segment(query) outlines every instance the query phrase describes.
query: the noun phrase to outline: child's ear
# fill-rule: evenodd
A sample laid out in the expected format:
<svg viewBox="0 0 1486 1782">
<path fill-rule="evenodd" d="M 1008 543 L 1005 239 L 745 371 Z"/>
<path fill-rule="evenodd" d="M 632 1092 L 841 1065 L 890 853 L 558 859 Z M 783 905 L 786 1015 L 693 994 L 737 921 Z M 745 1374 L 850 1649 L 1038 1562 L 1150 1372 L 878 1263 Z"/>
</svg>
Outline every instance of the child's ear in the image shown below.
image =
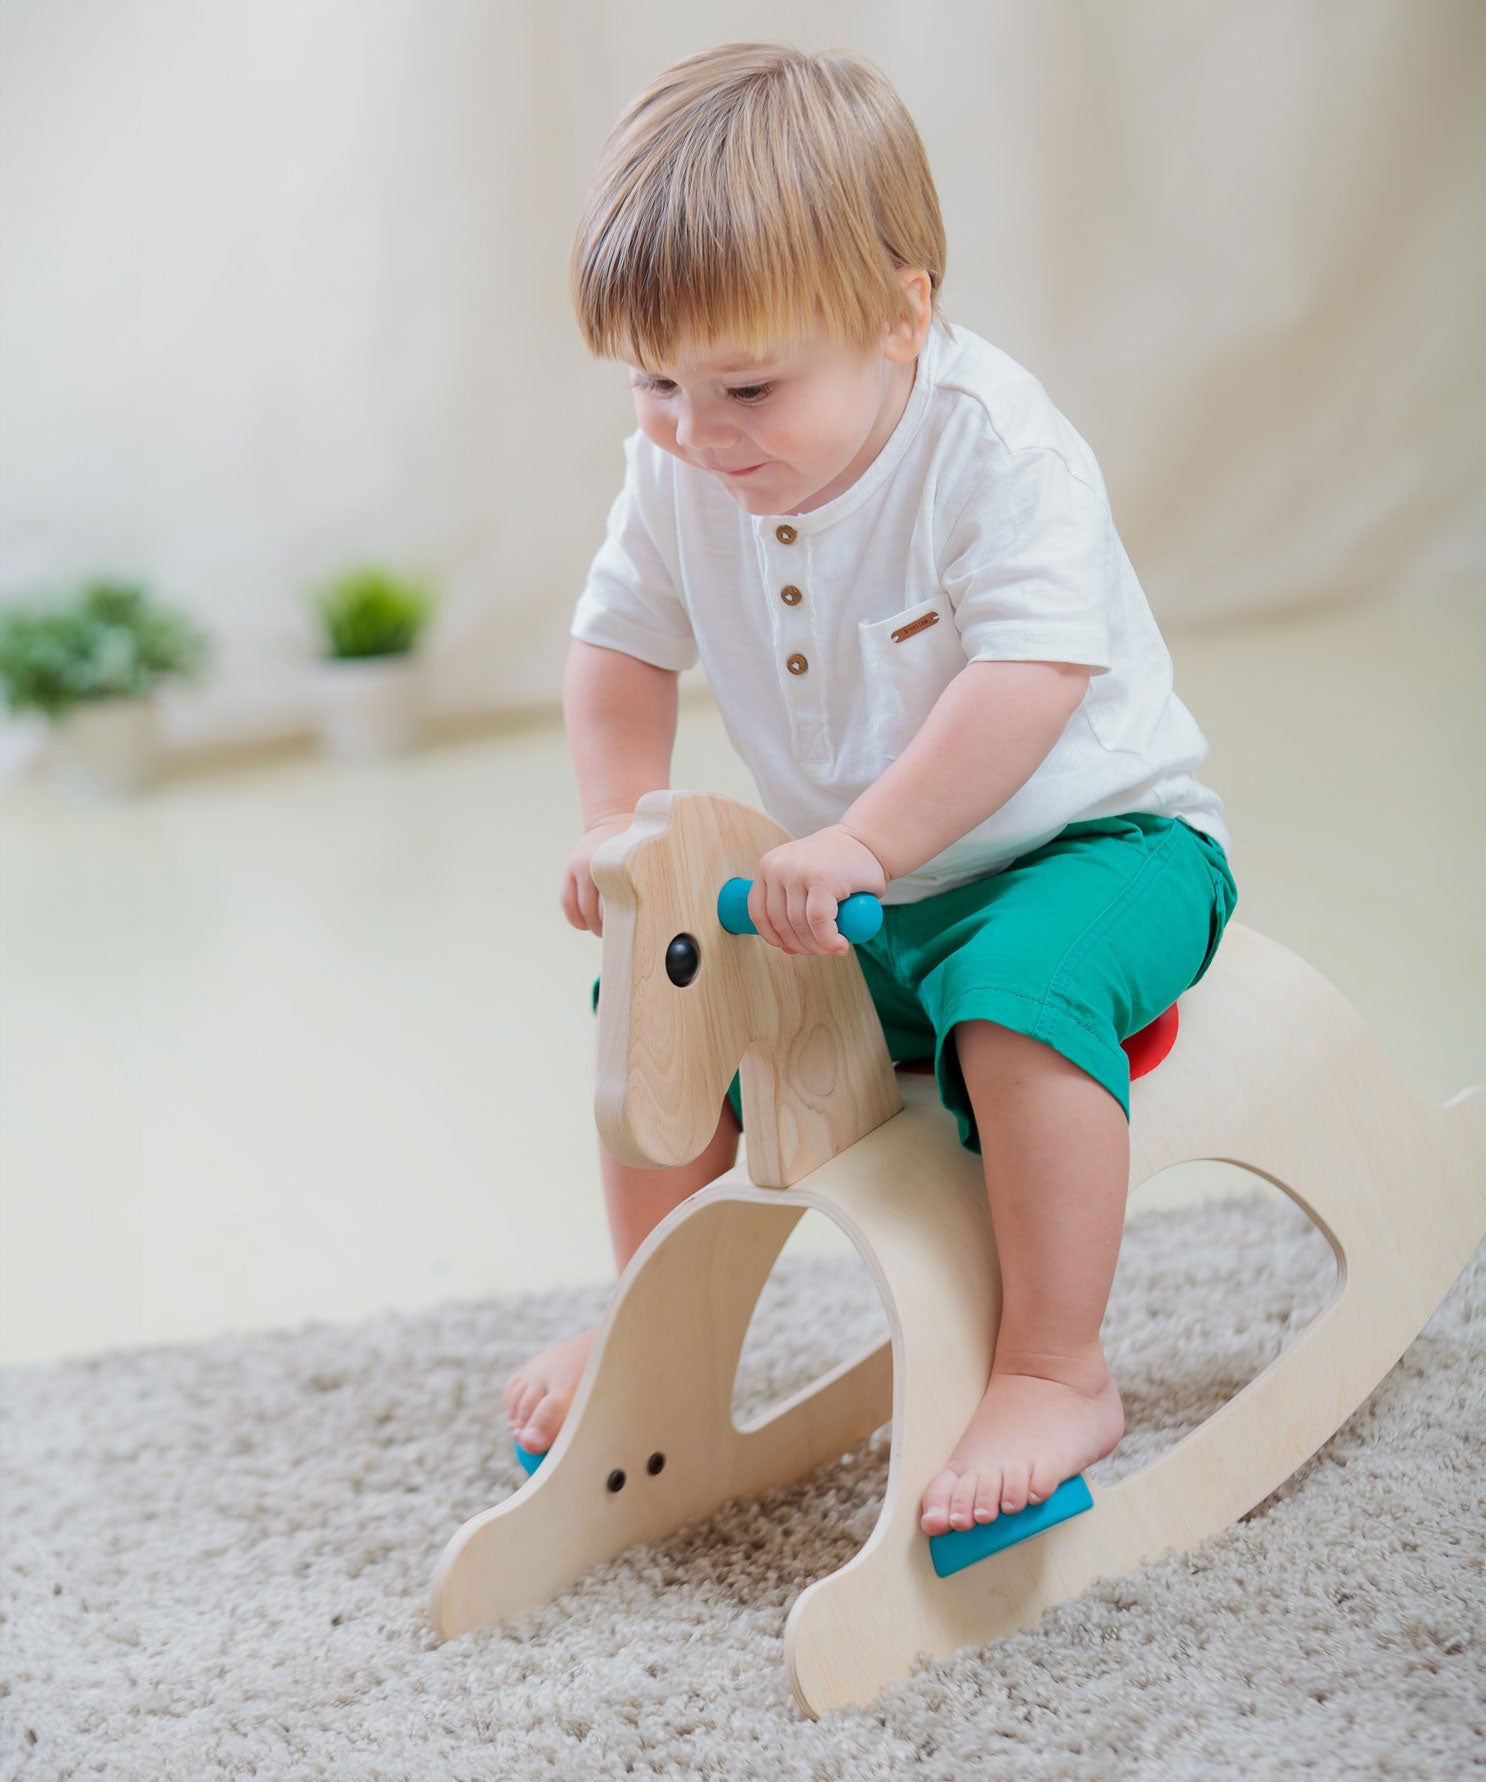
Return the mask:
<svg viewBox="0 0 1486 1782">
<path fill-rule="evenodd" d="M 932 320 L 932 289 L 929 274 L 923 268 L 905 267 L 898 272 L 904 295 L 905 313 L 886 328 L 884 342 L 884 355 L 894 362 L 905 363 L 915 358 L 925 345 Z"/>
</svg>

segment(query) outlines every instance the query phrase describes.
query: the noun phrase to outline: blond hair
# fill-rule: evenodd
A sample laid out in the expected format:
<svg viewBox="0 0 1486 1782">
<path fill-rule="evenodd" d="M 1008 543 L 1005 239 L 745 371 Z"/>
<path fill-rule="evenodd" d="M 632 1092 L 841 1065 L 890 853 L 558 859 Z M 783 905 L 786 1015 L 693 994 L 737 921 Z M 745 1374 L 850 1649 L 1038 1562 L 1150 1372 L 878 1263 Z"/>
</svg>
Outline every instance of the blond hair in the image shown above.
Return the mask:
<svg viewBox="0 0 1486 1782">
<path fill-rule="evenodd" d="M 700 51 L 662 72 L 625 110 L 606 142 L 577 233 L 571 264 L 572 295 L 579 325 L 590 353 L 655 368 L 672 360 L 680 343 L 738 342 L 747 352 L 766 354 L 822 325 L 834 337 L 868 349 L 886 326 L 909 313 L 899 269 L 927 271 L 936 314 L 947 252 L 940 209 L 921 138 L 893 86 L 871 63 L 847 53 L 808 54 L 783 45 L 742 43 Z"/>
</svg>

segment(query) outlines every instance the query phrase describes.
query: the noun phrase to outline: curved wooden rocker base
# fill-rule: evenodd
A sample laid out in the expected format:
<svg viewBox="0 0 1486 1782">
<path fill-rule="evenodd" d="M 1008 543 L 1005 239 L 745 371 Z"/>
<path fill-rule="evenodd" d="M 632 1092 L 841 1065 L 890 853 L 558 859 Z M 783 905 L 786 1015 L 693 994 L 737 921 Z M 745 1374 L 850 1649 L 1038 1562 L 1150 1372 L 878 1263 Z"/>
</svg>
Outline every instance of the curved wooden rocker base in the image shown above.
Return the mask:
<svg viewBox="0 0 1486 1782">
<path fill-rule="evenodd" d="M 1338 1429 L 1409 1345 L 1486 1233 L 1486 1097 L 1477 1089 L 1438 1109 L 1414 1097 L 1357 1014 L 1325 979 L 1274 942 L 1234 924 L 1206 978 L 1182 999 L 1180 1037 L 1160 1068 L 1133 1085 L 1131 1189 L 1175 1162 L 1209 1159 L 1241 1164 L 1282 1188 L 1310 1214 L 1334 1248 L 1339 1272 L 1332 1301 L 1284 1354 L 1198 1429 L 1130 1478 L 1093 1492 L 1093 1509 L 944 1579 L 935 1575 L 917 1514 L 923 1488 L 956 1444 L 989 1379 L 998 1311 L 996 1257 L 979 1161 L 963 1150 L 928 1078 L 902 1078 L 903 1108 L 786 1188 L 760 1187 L 737 1169 L 689 1200 L 653 1233 L 620 1280 L 565 1426 L 540 1469 L 509 1500 L 466 1523 L 445 1550 L 434 1584 L 432 1618 L 444 1637 L 507 1618 L 558 1593 L 599 1561 L 711 1513 L 725 1501 L 799 1479 L 892 1421 L 889 1473 L 879 1521 L 860 1553 L 797 1598 L 784 1631 L 789 1681 L 805 1713 L 867 1700 L 925 1653 L 936 1657 L 1034 1624 L 1045 1609 L 1151 1556 L 1191 1548 L 1259 1504 Z M 823 1212 L 849 1236 L 881 1294 L 891 1335 L 741 1430 L 730 1414 L 738 1358 L 756 1300 L 790 1232 L 806 1210 Z"/>
</svg>

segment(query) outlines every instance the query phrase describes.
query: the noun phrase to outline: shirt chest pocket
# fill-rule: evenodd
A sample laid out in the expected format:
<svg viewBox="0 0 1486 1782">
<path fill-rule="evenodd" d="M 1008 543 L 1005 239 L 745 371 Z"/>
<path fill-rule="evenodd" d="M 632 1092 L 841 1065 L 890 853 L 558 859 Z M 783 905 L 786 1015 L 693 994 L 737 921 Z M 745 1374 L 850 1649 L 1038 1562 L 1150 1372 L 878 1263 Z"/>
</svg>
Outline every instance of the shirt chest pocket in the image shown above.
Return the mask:
<svg viewBox="0 0 1486 1782">
<path fill-rule="evenodd" d="M 864 682 L 874 741 L 885 763 L 895 759 L 909 745 L 945 688 L 967 663 L 948 596 L 942 594 L 918 603 L 885 620 L 860 623 L 859 630 Z"/>
</svg>

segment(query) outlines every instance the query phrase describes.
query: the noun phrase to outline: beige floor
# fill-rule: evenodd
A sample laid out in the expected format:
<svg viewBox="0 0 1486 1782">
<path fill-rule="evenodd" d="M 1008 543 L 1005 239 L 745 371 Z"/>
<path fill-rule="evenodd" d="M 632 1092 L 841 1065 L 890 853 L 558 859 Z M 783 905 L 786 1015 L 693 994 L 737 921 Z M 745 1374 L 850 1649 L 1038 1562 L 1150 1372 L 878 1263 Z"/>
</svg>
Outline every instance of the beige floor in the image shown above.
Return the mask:
<svg viewBox="0 0 1486 1782">
<path fill-rule="evenodd" d="M 350 774 L 309 757 L 177 777 L 144 801 L 107 808 L 62 808 L 37 789 L 7 796 L 0 831 L 0 1352 L 9 1361 L 381 1312 L 606 1276 L 610 1263 L 591 1156 L 589 987 L 599 943 L 565 927 L 553 892 L 577 819 L 560 729 L 544 725 L 439 747 L 397 766 Z M 1484 870 L 1480 696 L 1486 629 L 1474 618 L 1342 611 L 1172 637 L 1180 688 L 1212 739 L 1211 778 L 1228 800 L 1243 918 L 1305 954 L 1350 994 L 1418 1088 L 1437 1101 L 1486 1075 L 1486 977 L 1478 918 Z M 696 705 L 683 717 L 674 783 L 751 797 L 710 706 Z M 1189 1171 L 1176 1196 L 1233 1184 Z"/>
</svg>

